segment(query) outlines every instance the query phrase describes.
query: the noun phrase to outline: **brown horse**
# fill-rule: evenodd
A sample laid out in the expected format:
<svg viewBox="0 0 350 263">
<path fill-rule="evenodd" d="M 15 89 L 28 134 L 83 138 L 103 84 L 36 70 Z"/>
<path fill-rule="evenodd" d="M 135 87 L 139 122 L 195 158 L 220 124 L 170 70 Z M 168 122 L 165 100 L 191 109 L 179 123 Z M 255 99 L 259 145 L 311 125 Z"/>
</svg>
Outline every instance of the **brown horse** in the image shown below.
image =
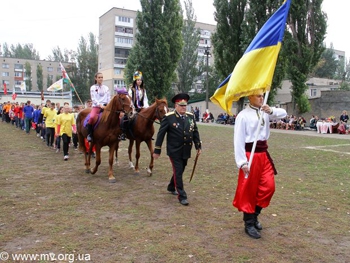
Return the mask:
<svg viewBox="0 0 350 263">
<path fill-rule="evenodd" d="M 144 141 L 147 145 L 150 153 L 151 158 L 147 172 L 151 177 L 154 162 L 153 155 L 153 151 L 152 138 L 155 132 L 153 124 L 158 118 L 159 122 L 165 115 L 168 111 L 168 104 L 166 99 L 157 99 L 151 106 L 147 108 L 143 108 L 140 112 L 135 114 L 133 121 L 130 121 L 129 125 L 131 128 L 126 130 L 126 136 L 129 140 L 128 152 L 129 160 L 129 169 L 135 169 L 135 173 L 138 174 L 140 173 L 139 168 L 140 148 L 140 144 Z M 136 159 L 136 163 L 134 167 L 132 159 L 132 150 L 135 140 L 136 142 L 136 153 L 135 157 Z"/>
<path fill-rule="evenodd" d="M 79 149 L 84 153 L 85 159 L 85 172 L 94 174 L 96 173 L 101 162 L 101 148 L 104 146 L 109 146 L 109 173 L 108 171 L 109 182 L 113 183 L 117 181 L 113 175 L 112 165 L 113 167 L 113 158 L 114 152 L 118 150 L 118 137 L 121 133 L 119 116 L 122 111 L 130 117 L 132 116 L 134 108 L 130 96 L 125 94 L 116 94 L 111 100 L 103 111 L 99 122 L 93 133 L 93 140 L 88 150 L 85 146 L 84 140 L 86 137 L 88 132 L 84 125 L 84 120 L 90 112 L 91 108 L 84 109 L 78 114 L 76 122 L 77 126 L 77 131 L 79 143 Z M 96 163 L 94 168 L 90 169 L 91 150 L 94 144 L 96 148 Z"/>
</svg>

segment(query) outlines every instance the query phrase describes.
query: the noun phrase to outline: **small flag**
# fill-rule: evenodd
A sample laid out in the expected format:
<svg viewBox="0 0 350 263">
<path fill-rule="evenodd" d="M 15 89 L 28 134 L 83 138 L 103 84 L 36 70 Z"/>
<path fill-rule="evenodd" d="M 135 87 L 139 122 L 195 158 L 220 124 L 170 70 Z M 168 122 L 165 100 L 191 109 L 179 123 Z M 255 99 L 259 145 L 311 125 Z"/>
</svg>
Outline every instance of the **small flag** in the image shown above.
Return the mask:
<svg viewBox="0 0 350 263">
<path fill-rule="evenodd" d="M 76 90 L 75 89 L 74 85 L 70 79 L 64 67 L 60 61 L 60 66 L 62 74 L 62 78 L 63 78 L 65 83 L 69 83 L 72 91 Z"/>
<path fill-rule="evenodd" d="M 12 100 L 16 100 L 17 95 L 15 91 L 15 87 L 13 87 L 12 98 Z"/>
<path fill-rule="evenodd" d="M 3 84 L 4 90 L 4 94 L 7 95 L 7 88 L 6 83 Z"/>
<path fill-rule="evenodd" d="M 63 89 L 63 78 L 61 78 L 61 79 L 52 84 L 47 90 L 50 91 L 58 91 Z"/>
</svg>

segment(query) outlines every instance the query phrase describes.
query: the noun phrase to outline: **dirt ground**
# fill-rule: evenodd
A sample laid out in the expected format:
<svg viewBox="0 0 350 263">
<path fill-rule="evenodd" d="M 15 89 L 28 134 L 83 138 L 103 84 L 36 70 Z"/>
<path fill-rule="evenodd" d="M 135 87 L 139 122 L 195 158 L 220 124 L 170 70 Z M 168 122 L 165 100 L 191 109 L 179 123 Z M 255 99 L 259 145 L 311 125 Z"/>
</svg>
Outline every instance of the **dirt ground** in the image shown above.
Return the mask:
<svg viewBox="0 0 350 263">
<path fill-rule="evenodd" d="M 146 169 L 149 160 L 146 145 L 142 147 L 141 166 L 141 175 L 137 176 L 128 168 L 127 151 L 127 142 L 122 142 L 119 153 L 120 166 L 114 168 L 117 183 L 108 183 L 107 168 L 107 149 L 103 148 L 102 163 L 96 175 L 85 174 L 82 154 L 70 148 L 70 161 L 63 161 L 63 154 L 48 148 L 33 132 L 29 135 L 6 123 L 0 123 L 0 212 L 0 261 L 7 252 L 10 258 L 5 262 L 95 262 L 99 263 L 128 262 L 316 262 L 350 262 L 350 221 L 349 142 L 343 138 L 322 137 L 276 132 L 271 135 L 270 152 L 280 172 L 276 179 L 276 192 L 270 207 L 262 211 L 261 220 L 263 225 L 262 238 L 258 240 L 251 239 L 244 233 L 242 215 L 233 208 L 231 203 L 236 188 L 237 170 L 233 162 L 232 145 L 232 127 L 205 125 L 199 126 L 204 148 L 193 181 L 188 183 L 189 176 L 193 163 L 193 158 L 189 160 L 184 180 L 190 203 L 188 207 L 181 206 L 174 196 L 165 191 L 172 171 L 164 147 L 162 157 L 156 161 L 152 178 L 147 176 Z M 39 255 L 35 260 L 14 260 L 13 255 Z M 332 152 L 313 149 L 321 146 L 331 148 Z"/>
</svg>

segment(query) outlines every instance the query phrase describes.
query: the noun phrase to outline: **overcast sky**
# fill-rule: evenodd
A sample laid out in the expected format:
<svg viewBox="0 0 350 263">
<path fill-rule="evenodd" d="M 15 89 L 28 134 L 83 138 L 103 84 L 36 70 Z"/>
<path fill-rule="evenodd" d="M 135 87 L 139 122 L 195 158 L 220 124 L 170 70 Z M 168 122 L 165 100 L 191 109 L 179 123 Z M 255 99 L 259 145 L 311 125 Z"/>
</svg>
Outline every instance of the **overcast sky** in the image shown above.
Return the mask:
<svg viewBox="0 0 350 263">
<path fill-rule="evenodd" d="M 45 59 L 48 55 L 52 55 L 52 49 L 58 46 L 62 49 L 76 50 L 78 46 L 79 40 L 82 36 L 87 39 L 89 32 L 91 32 L 98 37 L 98 31 L 99 17 L 114 7 L 136 10 L 141 9 L 139 0 L 103 0 L 95 2 L 83 0 L 62 0 L 54 2 L 45 0 L 18 0 L 16 1 L 6 0 L 1 2 L 0 31 L 0 44 L 6 43 L 9 45 L 32 43 L 35 49 L 39 52 L 41 59 Z M 323 0 L 323 10 L 328 14 L 328 29 L 326 39 L 327 48 L 332 42 L 336 50 L 342 50 L 346 52 L 346 58 L 350 57 L 350 35 L 346 29 L 345 25 L 350 8 L 350 1 L 346 0 Z M 214 11 L 213 0 L 192 0 L 193 5 L 197 21 L 211 24 L 215 24 L 213 16 Z M 180 1 L 184 8 L 183 0 Z"/>
</svg>

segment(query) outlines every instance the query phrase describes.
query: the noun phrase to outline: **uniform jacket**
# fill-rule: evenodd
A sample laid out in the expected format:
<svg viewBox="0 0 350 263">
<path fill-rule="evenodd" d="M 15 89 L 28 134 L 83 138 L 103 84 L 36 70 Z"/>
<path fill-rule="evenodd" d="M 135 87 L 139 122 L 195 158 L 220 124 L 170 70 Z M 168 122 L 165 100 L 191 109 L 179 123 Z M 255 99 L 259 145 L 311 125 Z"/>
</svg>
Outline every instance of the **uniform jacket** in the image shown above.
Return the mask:
<svg viewBox="0 0 350 263">
<path fill-rule="evenodd" d="M 182 120 L 180 115 L 176 111 L 168 113 L 162 120 L 157 136 L 154 153 L 159 154 L 161 153 L 161 147 L 166 133 L 167 135 L 167 156 L 174 158 L 181 158 L 186 159 L 191 157 L 191 153 L 192 145 L 194 144 L 197 150 L 201 148 L 201 143 L 199 134 L 193 113 L 187 112 L 185 114 L 185 118 L 186 119 Z"/>
</svg>

